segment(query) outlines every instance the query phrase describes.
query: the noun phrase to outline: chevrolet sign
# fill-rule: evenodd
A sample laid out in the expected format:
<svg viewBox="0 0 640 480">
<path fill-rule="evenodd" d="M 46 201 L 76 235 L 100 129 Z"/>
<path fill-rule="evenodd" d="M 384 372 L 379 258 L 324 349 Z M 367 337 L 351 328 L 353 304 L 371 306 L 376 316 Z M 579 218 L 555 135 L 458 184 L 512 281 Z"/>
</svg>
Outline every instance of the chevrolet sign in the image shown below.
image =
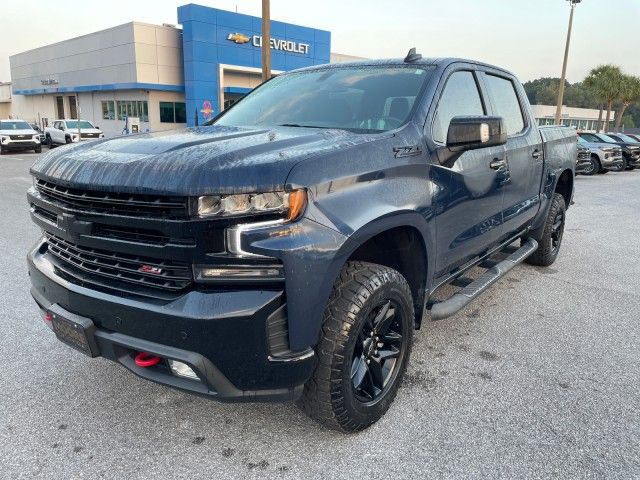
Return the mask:
<svg viewBox="0 0 640 480">
<path fill-rule="evenodd" d="M 270 38 L 270 45 L 271 49 L 294 53 L 305 54 L 309 53 L 310 44 L 299 42 L 273 38 Z M 226 39 L 232 41 L 237 44 L 243 44 L 248 42 L 251 40 L 252 45 L 260 48 L 262 45 L 262 35 L 254 35 L 251 37 L 237 32 L 235 33 L 230 33 Z"/>
</svg>

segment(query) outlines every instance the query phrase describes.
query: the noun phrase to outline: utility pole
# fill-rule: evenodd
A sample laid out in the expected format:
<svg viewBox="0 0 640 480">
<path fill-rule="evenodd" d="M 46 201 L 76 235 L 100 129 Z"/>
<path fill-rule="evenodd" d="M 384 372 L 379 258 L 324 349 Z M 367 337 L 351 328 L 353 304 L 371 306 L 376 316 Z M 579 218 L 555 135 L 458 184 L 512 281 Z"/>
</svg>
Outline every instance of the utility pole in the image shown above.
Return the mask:
<svg viewBox="0 0 640 480">
<path fill-rule="evenodd" d="M 576 5 L 583 0 L 568 0 L 570 3 L 570 16 L 565 48 L 562 72 L 559 89 L 557 103 L 555 118 L 555 124 L 560 124 L 562 107 L 563 101 L 566 77 L 566 73 L 572 28 L 574 11 Z"/>
<path fill-rule="evenodd" d="M 79 96 L 79 92 L 76 92 L 76 103 L 77 115 L 78 137 L 78 143 L 82 142 L 81 141 L 81 137 L 80 118 L 80 109 Z"/>
<path fill-rule="evenodd" d="M 270 45 L 270 0 L 262 0 L 262 46 L 261 44 L 262 52 L 262 81 L 265 82 L 271 78 L 271 68 Z"/>
</svg>

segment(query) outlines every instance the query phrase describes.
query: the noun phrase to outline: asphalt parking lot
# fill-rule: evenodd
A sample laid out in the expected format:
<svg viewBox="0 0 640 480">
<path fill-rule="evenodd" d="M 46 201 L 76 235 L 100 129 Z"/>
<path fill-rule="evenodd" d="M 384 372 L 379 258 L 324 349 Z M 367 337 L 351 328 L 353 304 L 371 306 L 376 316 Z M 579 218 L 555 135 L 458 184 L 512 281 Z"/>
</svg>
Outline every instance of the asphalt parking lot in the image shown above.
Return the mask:
<svg viewBox="0 0 640 480">
<path fill-rule="evenodd" d="M 90 359 L 59 343 L 40 318 L 30 295 L 24 255 L 40 234 L 29 218 L 25 192 L 31 183 L 28 170 L 36 154 L 0 156 L 0 203 L 3 219 L 0 234 L 0 361 L 0 477 L 5 478 L 353 478 L 640 478 L 640 260 L 636 252 L 640 231 L 640 171 L 576 178 L 575 204 L 569 211 L 563 246 L 558 261 L 549 269 L 519 266 L 457 317 L 429 324 L 417 333 L 408 373 L 394 404 L 382 420 L 363 433 L 347 436 L 322 429 L 291 404 L 221 404 L 152 384 L 103 359 Z"/>
</svg>

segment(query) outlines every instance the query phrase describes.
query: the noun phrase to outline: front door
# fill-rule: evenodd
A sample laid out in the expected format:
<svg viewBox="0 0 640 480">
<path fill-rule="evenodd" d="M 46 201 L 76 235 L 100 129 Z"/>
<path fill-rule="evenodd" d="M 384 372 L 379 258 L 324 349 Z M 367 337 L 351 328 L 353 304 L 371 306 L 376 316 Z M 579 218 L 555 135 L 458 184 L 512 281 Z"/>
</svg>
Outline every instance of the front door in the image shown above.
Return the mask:
<svg viewBox="0 0 640 480">
<path fill-rule="evenodd" d="M 430 175 L 436 192 L 436 246 L 437 250 L 435 271 L 437 277 L 447 274 L 498 243 L 503 232 L 502 223 L 502 210 L 504 186 L 507 179 L 507 172 L 504 164 L 505 156 L 505 146 L 498 146 L 464 152 L 451 167 L 432 165 Z M 450 75 L 439 99 L 432 127 L 432 138 L 436 144 L 446 145 L 446 137 L 451 119 L 458 116 L 480 116 L 488 114 L 478 87 L 478 79 L 473 71 L 459 70 Z"/>
</svg>

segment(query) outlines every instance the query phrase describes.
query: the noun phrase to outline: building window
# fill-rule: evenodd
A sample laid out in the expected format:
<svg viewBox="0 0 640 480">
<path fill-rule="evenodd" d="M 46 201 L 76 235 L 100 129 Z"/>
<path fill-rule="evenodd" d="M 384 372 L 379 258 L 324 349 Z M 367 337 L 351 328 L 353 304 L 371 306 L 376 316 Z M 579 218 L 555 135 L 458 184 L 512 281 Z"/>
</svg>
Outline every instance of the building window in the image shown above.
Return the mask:
<svg viewBox="0 0 640 480">
<path fill-rule="evenodd" d="M 118 120 L 125 120 L 126 117 L 138 117 L 141 122 L 148 122 L 148 101 L 139 101 L 133 100 L 131 101 L 116 101 L 116 105 L 117 115 Z"/>
<path fill-rule="evenodd" d="M 101 102 L 102 106 L 102 118 L 106 120 L 115 120 L 115 102 L 113 101 L 103 101 Z"/>
<path fill-rule="evenodd" d="M 71 95 L 68 99 L 69 106 L 70 118 L 74 119 L 78 118 L 77 114 L 76 97 L 72 96 Z"/>
<path fill-rule="evenodd" d="M 186 104 L 182 102 L 160 102 L 160 123 L 186 123 Z"/>
</svg>

